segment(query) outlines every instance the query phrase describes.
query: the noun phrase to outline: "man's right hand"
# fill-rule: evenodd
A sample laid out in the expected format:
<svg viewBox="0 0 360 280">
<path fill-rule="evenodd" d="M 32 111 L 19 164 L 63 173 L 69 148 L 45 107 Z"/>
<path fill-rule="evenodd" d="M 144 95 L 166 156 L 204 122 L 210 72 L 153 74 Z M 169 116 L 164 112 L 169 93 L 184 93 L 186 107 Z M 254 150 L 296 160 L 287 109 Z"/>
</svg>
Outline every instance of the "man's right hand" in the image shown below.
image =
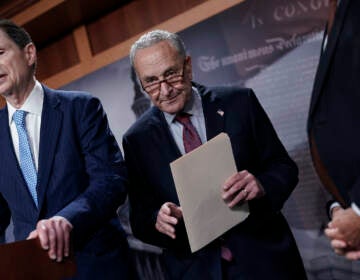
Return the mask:
<svg viewBox="0 0 360 280">
<path fill-rule="evenodd" d="M 173 239 L 177 238 L 176 237 L 175 230 L 175 225 L 178 223 L 179 219 L 182 219 L 182 211 L 181 207 L 180 207 L 175 204 L 170 202 L 165 202 L 161 207 L 158 213 L 156 222 L 155 226 L 158 231 L 162 233 L 167 235 Z"/>
<path fill-rule="evenodd" d="M 54 216 L 54 217 L 47 219 L 40 220 L 37 224 L 36 229 L 32 231 L 29 235 L 27 239 L 39 238 L 41 245 L 43 249 L 48 251 L 50 259 L 60 262 L 65 258 L 63 257 L 68 257 L 70 253 L 70 233 L 73 227 L 69 221 L 63 217 L 59 216 Z"/>
</svg>

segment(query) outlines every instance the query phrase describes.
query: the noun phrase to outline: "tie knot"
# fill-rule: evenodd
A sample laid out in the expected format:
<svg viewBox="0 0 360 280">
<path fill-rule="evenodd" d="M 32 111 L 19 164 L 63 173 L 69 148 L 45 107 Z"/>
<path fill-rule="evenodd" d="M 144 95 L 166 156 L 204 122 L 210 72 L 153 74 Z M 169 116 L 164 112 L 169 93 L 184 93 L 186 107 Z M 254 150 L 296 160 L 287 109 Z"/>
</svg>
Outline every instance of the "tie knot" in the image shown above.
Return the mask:
<svg viewBox="0 0 360 280">
<path fill-rule="evenodd" d="M 191 121 L 190 122 L 190 117 L 191 115 L 187 113 L 183 112 L 181 112 L 176 115 L 175 120 L 183 125 L 186 125 L 190 123 Z"/>
<path fill-rule="evenodd" d="M 25 126 L 25 119 L 27 112 L 22 110 L 16 110 L 13 115 L 13 121 L 15 122 L 16 126 L 26 127 Z"/>
</svg>

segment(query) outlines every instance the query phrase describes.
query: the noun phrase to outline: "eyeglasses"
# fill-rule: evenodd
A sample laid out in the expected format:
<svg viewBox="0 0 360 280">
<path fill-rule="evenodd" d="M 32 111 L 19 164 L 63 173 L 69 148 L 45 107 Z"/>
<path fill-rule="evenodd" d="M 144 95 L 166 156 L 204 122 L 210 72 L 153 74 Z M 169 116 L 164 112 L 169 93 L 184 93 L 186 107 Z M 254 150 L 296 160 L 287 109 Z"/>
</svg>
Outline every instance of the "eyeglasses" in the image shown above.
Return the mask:
<svg viewBox="0 0 360 280">
<path fill-rule="evenodd" d="M 172 87 L 175 87 L 179 85 L 183 80 L 185 71 L 184 70 L 186 61 L 184 61 L 181 71 L 181 73 L 171 73 L 162 79 L 150 83 L 145 86 L 142 85 L 143 88 L 145 92 L 146 92 L 150 95 L 154 95 L 159 93 L 160 91 L 161 85 L 164 81 L 165 82 Z"/>
</svg>

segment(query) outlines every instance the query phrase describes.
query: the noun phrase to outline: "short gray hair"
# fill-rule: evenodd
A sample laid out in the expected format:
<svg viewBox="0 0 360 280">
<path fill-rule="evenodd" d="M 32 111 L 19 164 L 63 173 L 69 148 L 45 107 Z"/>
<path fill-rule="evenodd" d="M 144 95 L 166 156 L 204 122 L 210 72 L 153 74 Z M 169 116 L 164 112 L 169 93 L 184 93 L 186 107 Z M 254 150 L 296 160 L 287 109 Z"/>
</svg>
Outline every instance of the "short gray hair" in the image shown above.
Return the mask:
<svg viewBox="0 0 360 280">
<path fill-rule="evenodd" d="M 134 61 L 135 55 L 137 50 L 146 48 L 154 45 L 162 41 L 163 41 L 167 40 L 177 51 L 182 58 L 185 59 L 186 55 L 186 51 L 184 43 L 181 39 L 176 33 L 172 33 L 164 30 L 153 30 L 143 35 L 131 46 L 130 53 L 130 62 L 133 67 L 134 67 Z"/>
</svg>

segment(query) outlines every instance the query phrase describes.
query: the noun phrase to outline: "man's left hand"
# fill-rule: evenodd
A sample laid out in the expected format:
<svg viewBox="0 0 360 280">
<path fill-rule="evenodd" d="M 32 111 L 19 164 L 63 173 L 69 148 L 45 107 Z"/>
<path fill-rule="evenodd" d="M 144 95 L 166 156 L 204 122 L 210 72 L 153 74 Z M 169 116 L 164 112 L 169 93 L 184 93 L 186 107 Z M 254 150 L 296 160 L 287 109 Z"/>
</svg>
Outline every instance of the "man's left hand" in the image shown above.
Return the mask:
<svg viewBox="0 0 360 280">
<path fill-rule="evenodd" d="M 325 233 L 330 240 L 331 240 L 331 244 L 336 253 L 343 255 L 350 259 L 358 259 L 360 256 L 359 252 L 360 248 L 360 216 L 357 215 L 352 208 L 348 208 L 344 210 L 337 211 L 332 220 L 328 225 L 328 229 L 325 229 Z"/>
<path fill-rule="evenodd" d="M 55 216 L 49 219 L 44 219 L 39 221 L 35 230 L 30 233 L 27 239 L 39 238 L 41 245 L 44 250 L 48 250 L 48 254 L 51 260 L 56 260 L 59 262 L 65 257 L 69 256 L 70 250 L 70 233 L 73 227 L 70 222 L 66 219 L 59 216 Z"/>
<path fill-rule="evenodd" d="M 335 239 L 331 240 L 331 245 L 334 250 L 334 252 L 338 254 L 339 255 L 343 256 L 348 259 L 353 261 L 355 260 L 359 260 L 360 258 L 360 248 L 357 248 L 349 247 L 345 241 L 341 240 L 340 240 Z"/>
<path fill-rule="evenodd" d="M 234 174 L 227 179 L 224 184 L 222 188 L 222 197 L 229 207 L 231 208 L 240 203 L 264 196 L 265 192 L 259 181 L 251 173 L 246 170 L 244 170 Z"/>
</svg>

